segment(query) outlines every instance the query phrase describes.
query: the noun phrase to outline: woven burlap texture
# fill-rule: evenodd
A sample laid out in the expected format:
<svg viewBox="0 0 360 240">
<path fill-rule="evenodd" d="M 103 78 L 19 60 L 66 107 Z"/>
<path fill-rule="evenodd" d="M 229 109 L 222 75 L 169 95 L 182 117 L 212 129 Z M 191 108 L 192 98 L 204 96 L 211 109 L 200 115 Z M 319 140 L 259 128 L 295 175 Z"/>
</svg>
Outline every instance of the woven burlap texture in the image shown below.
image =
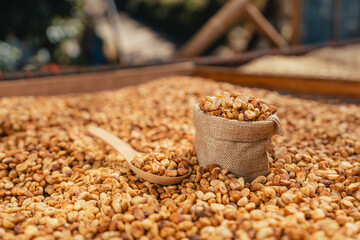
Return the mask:
<svg viewBox="0 0 360 240">
<path fill-rule="evenodd" d="M 239 177 L 243 177 L 248 182 L 250 182 L 260 175 L 265 175 L 269 173 L 269 164 L 266 151 L 271 141 L 271 137 L 276 134 L 281 135 L 286 135 L 280 123 L 279 118 L 275 115 L 270 116 L 266 121 L 247 122 L 223 118 L 206 114 L 201 110 L 198 104 L 195 104 L 193 112 L 193 120 L 196 130 L 196 138 L 195 147 L 199 164 L 203 167 L 215 163 L 235 174 Z"/>
</svg>

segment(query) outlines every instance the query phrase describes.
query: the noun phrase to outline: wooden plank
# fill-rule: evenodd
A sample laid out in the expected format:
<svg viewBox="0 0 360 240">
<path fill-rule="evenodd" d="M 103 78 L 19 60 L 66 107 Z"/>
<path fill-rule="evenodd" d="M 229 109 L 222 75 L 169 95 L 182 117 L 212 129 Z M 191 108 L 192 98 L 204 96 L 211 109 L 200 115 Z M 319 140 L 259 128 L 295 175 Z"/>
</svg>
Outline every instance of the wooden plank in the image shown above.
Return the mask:
<svg viewBox="0 0 360 240">
<path fill-rule="evenodd" d="M 241 45 L 237 46 L 233 49 L 237 52 L 243 52 L 247 50 L 255 32 L 255 27 L 253 23 L 248 21 L 244 21 L 243 26 L 243 28 L 239 37 L 241 38 Z M 266 7 L 268 3 L 268 0 L 257 0 L 253 1 L 254 5 L 258 8 L 260 12 L 263 12 Z M 246 17 L 245 15 L 244 18 Z"/>
<path fill-rule="evenodd" d="M 48 77 L 37 79 L 28 79 L 0 82 L 0 97 L 34 95 L 32 96 L 44 95 L 57 95 L 73 93 L 97 91 L 120 88 L 126 86 L 139 84 L 150 80 L 171 75 L 189 75 L 193 72 L 195 65 L 189 62 L 180 63 L 132 69 L 128 69 L 105 72 L 97 73 L 91 73 L 72 75 Z"/>
<path fill-rule="evenodd" d="M 352 80 L 333 80 L 317 78 L 276 76 L 264 75 L 254 75 L 241 73 L 239 70 L 235 69 L 220 67 L 216 67 L 198 66 L 195 70 L 193 74 L 197 76 L 214 79 L 215 80 L 233 83 L 251 87 L 265 88 L 273 90 L 277 90 L 298 93 L 332 96 L 344 98 L 353 98 L 360 99 L 360 81 Z"/>
<path fill-rule="evenodd" d="M 302 0 L 293 0 L 292 5 L 292 15 L 291 20 L 292 32 L 291 41 L 290 39 L 291 45 L 298 45 L 301 41 L 301 34 L 302 14 L 303 7 L 302 3 Z"/>
<path fill-rule="evenodd" d="M 177 58 L 184 58 L 198 56 L 204 52 L 236 22 L 242 14 L 248 0 L 229 0 L 196 34 L 181 48 L 177 54 Z"/>
<path fill-rule="evenodd" d="M 99 91 L 104 90 L 120 88 L 125 86 L 134 85 L 158 78 L 179 75 L 195 76 L 208 78 L 216 80 L 238 84 L 245 86 L 263 88 L 298 93 L 311 94 L 360 99 L 360 81 L 350 80 L 334 80 L 305 77 L 293 77 L 245 74 L 236 69 L 223 67 L 196 66 L 188 62 L 175 64 L 141 68 L 120 70 L 98 73 L 81 74 L 65 76 L 49 77 L 37 79 L 19 80 L 0 82 L 0 97 L 14 96 L 39 95 L 56 95 L 74 93 Z"/>
<path fill-rule="evenodd" d="M 341 0 L 334 0 L 333 17 L 333 30 L 332 37 L 334 40 L 338 40 L 339 38 L 340 31 L 341 17 Z"/>
<path fill-rule="evenodd" d="M 263 35 L 269 42 L 275 46 L 280 48 L 284 48 L 288 47 L 288 43 L 286 41 L 266 19 L 259 10 L 259 9 L 250 2 L 246 4 L 245 10 L 247 15 L 249 19 L 251 19 L 254 24 L 261 35 Z"/>
</svg>

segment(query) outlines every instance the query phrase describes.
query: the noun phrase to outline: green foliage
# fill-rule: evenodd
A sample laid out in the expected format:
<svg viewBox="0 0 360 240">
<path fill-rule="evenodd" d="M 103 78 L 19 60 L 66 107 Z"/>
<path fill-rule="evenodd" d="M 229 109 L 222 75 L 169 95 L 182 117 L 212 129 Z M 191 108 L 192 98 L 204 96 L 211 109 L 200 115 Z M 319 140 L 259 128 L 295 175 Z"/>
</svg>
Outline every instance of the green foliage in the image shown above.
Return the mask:
<svg viewBox="0 0 360 240">
<path fill-rule="evenodd" d="M 0 71 L 3 71 L 9 69 L 15 69 L 16 63 L 22 56 L 22 52 L 19 48 L 15 47 L 12 46 L 7 43 L 0 41 Z"/>
<path fill-rule="evenodd" d="M 65 63 L 75 61 L 80 56 L 68 55 L 66 50 L 77 44 L 82 34 L 83 30 L 84 16 L 82 11 L 83 1 L 81 0 L 52 1 L 40 0 L 13 0 L 11 1 L 3 1 L 0 10 L 0 41 L 5 42 L 9 45 L 0 45 L 4 49 L 3 52 L 9 52 L 7 48 L 15 49 L 21 53 L 15 54 L 6 54 L 6 56 L 1 55 L 0 60 L 0 66 L 2 71 L 9 70 L 26 66 L 32 68 L 36 68 L 45 63 L 41 60 L 51 61 L 57 63 L 61 63 L 61 59 L 66 59 Z M 46 51 L 50 55 L 50 59 L 42 57 Z M 16 41 L 17 45 L 12 44 Z M 58 50 L 61 54 L 57 54 Z"/>
</svg>

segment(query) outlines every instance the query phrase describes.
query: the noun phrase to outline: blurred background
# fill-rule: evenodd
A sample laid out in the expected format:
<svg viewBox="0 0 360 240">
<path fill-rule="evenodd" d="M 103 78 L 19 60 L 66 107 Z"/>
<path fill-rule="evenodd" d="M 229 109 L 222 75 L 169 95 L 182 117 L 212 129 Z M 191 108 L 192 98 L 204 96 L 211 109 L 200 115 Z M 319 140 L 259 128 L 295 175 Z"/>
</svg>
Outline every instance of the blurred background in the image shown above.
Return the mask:
<svg viewBox="0 0 360 240">
<path fill-rule="evenodd" d="M 244 7 L 244 1 L 240 0 L 70 0 L 56 1 L 34 0 L 3 1 L 0 10 L 0 72 L 23 70 L 37 70 L 46 71 L 54 69 L 65 69 L 71 66 L 89 66 L 109 64 L 133 65 L 168 61 L 174 59 L 207 56 L 230 57 L 252 50 L 275 48 L 284 48 L 297 45 L 322 43 L 331 40 L 342 40 L 358 38 L 360 34 L 360 1 L 352 0 L 250 0 L 251 7 Z"/>
</svg>

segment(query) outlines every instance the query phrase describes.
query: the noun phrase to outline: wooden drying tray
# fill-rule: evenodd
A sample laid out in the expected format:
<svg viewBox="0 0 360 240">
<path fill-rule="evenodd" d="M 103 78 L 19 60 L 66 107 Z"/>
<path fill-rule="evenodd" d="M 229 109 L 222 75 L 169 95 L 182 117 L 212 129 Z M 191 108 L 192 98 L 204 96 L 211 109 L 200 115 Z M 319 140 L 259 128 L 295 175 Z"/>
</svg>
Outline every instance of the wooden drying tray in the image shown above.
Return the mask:
<svg viewBox="0 0 360 240">
<path fill-rule="evenodd" d="M 74 93 L 99 91 L 119 88 L 131 85 L 135 85 L 154 79 L 172 75 L 190 75 L 194 70 L 194 64 L 190 63 L 180 63 L 178 64 L 174 64 L 146 67 L 142 67 L 127 69 L 107 71 L 68 75 L 50 76 L 46 77 L 25 79 L 4 81 L 0 81 L 0 97 L 9 96 L 40 95 L 56 95 Z"/>
<path fill-rule="evenodd" d="M 0 82 L 0 97 L 32 95 L 54 95 L 85 92 L 90 92 L 120 88 L 126 86 L 138 84 L 158 78 L 178 75 L 185 76 L 196 76 L 253 87 L 297 93 L 310 94 L 347 98 L 360 99 L 360 81 L 341 79 L 324 79 L 313 77 L 293 77 L 245 74 L 234 68 L 224 67 L 217 67 L 196 65 L 191 62 L 185 62 L 166 65 L 147 67 L 141 67 L 133 69 L 116 70 L 112 71 L 47 77 L 34 79 L 16 80 Z"/>
<path fill-rule="evenodd" d="M 329 79 L 317 77 L 286 76 L 274 75 L 260 75 L 243 73 L 234 68 L 201 66 L 197 66 L 193 72 L 193 75 L 217 80 L 252 87 L 263 88 L 280 91 L 305 94 L 310 94 L 344 98 L 360 99 L 360 80 L 336 79 Z"/>
</svg>

